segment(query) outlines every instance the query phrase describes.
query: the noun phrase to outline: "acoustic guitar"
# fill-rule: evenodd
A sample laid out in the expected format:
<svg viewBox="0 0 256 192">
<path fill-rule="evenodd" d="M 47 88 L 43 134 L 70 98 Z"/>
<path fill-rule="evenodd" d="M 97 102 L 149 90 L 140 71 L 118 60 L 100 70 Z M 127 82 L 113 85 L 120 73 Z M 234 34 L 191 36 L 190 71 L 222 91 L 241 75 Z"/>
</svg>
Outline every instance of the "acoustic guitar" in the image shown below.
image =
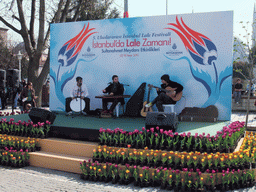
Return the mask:
<svg viewBox="0 0 256 192">
<path fill-rule="evenodd" d="M 152 112 L 152 110 L 153 112 L 152 107 L 146 108 L 145 105 L 149 103 L 150 93 L 150 92 L 152 88 L 150 87 L 149 86 L 148 93 L 147 102 L 146 100 L 143 104 L 143 107 L 141 111 L 141 115 L 142 117 L 146 117 L 147 113 L 148 112 Z"/>
<path fill-rule="evenodd" d="M 149 84 L 148 86 L 150 87 L 157 88 L 161 91 L 165 92 L 167 96 L 171 97 L 174 101 L 179 101 L 182 97 L 182 93 L 183 95 L 182 91 L 176 94 L 173 92 L 178 88 L 165 87 L 167 88 L 163 89 L 159 87 L 157 87 L 153 85 Z"/>
</svg>

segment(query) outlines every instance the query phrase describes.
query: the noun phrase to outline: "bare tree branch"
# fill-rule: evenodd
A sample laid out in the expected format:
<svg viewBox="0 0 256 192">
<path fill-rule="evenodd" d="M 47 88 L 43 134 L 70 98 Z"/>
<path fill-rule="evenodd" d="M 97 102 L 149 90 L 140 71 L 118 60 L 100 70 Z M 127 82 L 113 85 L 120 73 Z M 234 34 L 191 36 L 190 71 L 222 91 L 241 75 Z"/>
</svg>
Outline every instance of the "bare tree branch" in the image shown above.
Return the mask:
<svg viewBox="0 0 256 192">
<path fill-rule="evenodd" d="M 30 27 L 29 34 L 32 47 L 35 48 L 36 43 L 35 42 L 34 31 L 35 15 L 35 10 L 36 0 L 32 0 L 31 5 L 31 14 Z"/>
<path fill-rule="evenodd" d="M 4 18 L 0 16 L 0 21 L 2 21 L 6 26 L 10 28 L 17 33 L 21 35 L 21 31 L 16 28 L 5 20 Z"/>
</svg>

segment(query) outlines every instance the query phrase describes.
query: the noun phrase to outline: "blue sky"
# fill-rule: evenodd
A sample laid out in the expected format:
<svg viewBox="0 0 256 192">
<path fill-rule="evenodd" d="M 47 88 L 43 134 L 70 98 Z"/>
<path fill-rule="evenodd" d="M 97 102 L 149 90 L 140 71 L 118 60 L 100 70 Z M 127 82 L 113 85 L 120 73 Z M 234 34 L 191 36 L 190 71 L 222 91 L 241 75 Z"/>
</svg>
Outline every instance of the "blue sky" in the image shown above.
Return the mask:
<svg viewBox="0 0 256 192">
<path fill-rule="evenodd" d="M 177 1 L 171 0 L 167 0 L 168 8 L 168 15 L 177 14 L 192 13 L 192 9 L 196 13 L 206 12 L 227 11 L 234 11 L 234 35 L 239 36 L 240 33 L 242 36 L 246 33 L 239 22 L 241 21 L 245 22 L 249 21 L 252 25 L 253 17 L 253 12 L 255 0 L 217 0 L 213 1 L 197 0 L 183 0 Z M 151 16 L 166 15 L 166 0 L 128 0 L 128 7 L 129 17 L 138 17 Z M 114 6 L 119 9 L 123 16 L 123 10 L 124 0 L 114 0 Z M 251 33 L 251 28 L 249 25 L 248 31 Z"/>
</svg>

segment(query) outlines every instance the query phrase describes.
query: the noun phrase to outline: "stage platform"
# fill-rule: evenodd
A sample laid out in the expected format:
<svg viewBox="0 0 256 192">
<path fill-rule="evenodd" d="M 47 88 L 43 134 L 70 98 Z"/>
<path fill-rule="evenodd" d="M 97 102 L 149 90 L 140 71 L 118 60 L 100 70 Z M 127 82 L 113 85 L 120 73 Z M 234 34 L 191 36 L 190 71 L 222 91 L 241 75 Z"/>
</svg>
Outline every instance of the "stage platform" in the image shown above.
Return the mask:
<svg viewBox="0 0 256 192">
<path fill-rule="evenodd" d="M 141 130 L 145 125 L 145 118 L 139 117 L 131 117 L 109 118 L 100 118 L 96 116 L 66 116 L 65 113 L 60 112 L 56 113 L 56 118 L 52 126 L 51 125 L 50 137 L 70 139 L 90 141 L 98 141 L 99 128 L 108 128 L 113 130 L 117 127 L 126 131 L 132 131 L 136 129 Z M 193 135 L 196 133 L 200 134 L 204 133 L 214 135 L 230 122 L 228 121 L 223 122 L 219 121 L 220 122 L 178 122 L 177 133 L 189 132 Z M 10 116 L 6 117 L 7 119 L 14 118 L 15 123 L 19 120 L 23 121 L 27 121 L 30 119 L 28 114 L 18 115 Z"/>
</svg>

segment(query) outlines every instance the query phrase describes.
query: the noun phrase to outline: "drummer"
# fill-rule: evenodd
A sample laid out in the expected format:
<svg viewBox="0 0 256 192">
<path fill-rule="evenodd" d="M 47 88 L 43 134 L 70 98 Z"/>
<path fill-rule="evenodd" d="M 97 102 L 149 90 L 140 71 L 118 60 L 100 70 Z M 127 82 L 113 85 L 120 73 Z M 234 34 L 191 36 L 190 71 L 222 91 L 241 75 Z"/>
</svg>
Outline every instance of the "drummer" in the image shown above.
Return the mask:
<svg viewBox="0 0 256 192">
<path fill-rule="evenodd" d="M 83 115 L 87 115 L 88 111 L 89 113 L 90 106 L 89 108 L 90 104 L 90 99 L 88 97 L 89 94 L 87 88 L 85 84 L 83 84 L 83 80 L 82 77 L 78 76 L 77 78 L 76 76 L 76 84 L 74 88 L 73 89 L 71 97 L 72 97 L 72 101 L 74 99 L 80 98 L 85 101 L 85 109 L 81 109 L 83 110 L 81 111 Z M 72 113 L 72 111 L 71 111 L 67 113 L 67 115 L 71 115 Z"/>
</svg>

